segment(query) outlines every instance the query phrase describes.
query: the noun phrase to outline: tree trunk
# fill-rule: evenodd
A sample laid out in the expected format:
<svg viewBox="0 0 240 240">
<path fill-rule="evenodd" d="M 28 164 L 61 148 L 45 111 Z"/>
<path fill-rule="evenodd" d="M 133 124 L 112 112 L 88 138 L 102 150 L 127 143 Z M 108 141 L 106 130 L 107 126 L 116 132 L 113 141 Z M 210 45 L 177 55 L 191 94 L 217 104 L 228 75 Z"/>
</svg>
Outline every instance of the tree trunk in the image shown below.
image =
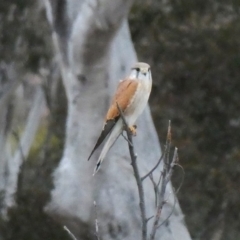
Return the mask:
<svg viewBox="0 0 240 240">
<path fill-rule="evenodd" d="M 66 137 L 64 153 L 60 163 L 54 174 L 54 188 L 51 195 L 51 200 L 46 208 L 47 212 L 69 228 L 79 240 L 94 237 L 94 222 L 94 208 L 93 201 L 97 202 L 98 218 L 101 238 L 105 240 L 110 239 L 141 239 L 141 226 L 138 194 L 136 184 L 131 166 L 127 142 L 120 137 L 107 156 L 103 163 L 101 170 L 93 178 L 92 175 L 98 153 L 94 155 L 92 160 L 88 162 L 87 158 L 92 149 L 101 130 L 105 113 L 119 80 L 127 75 L 131 67 L 137 60 L 136 54 L 131 39 L 127 21 L 127 17 L 132 1 L 122 0 L 108 1 L 104 0 L 92 1 L 65 0 L 51 1 L 45 0 L 48 19 L 53 29 L 52 36 L 63 79 L 68 101 L 68 113 L 66 127 Z M 153 124 L 148 106 L 137 122 L 138 134 L 134 141 L 136 151 L 138 155 L 138 163 L 141 175 L 146 174 L 159 159 L 161 152 L 156 131 Z M 171 218 L 158 230 L 157 239 L 171 239 L 186 240 L 191 238 L 185 226 L 181 210 L 177 202 Z M 147 179 L 144 183 L 147 218 L 155 214 L 155 197 L 151 181 Z M 168 200 L 164 207 L 161 217 L 163 222 L 173 210 L 174 200 L 172 187 L 168 184 L 167 192 Z M 152 225 L 151 219 L 148 224 L 149 229 Z"/>
<path fill-rule="evenodd" d="M 7 217 L 7 212 L 9 208 L 15 205 L 15 200 L 14 198 L 17 190 L 19 173 L 21 170 L 21 166 L 29 152 L 39 126 L 41 118 L 44 105 L 44 96 L 41 88 L 37 86 L 36 90 L 35 95 L 26 123 L 24 131 L 19 140 L 19 145 L 12 157 L 8 159 L 7 165 L 8 175 L 6 179 L 6 182 L 4 198 L 2 212 L 3 216 Z"/>
</svg>

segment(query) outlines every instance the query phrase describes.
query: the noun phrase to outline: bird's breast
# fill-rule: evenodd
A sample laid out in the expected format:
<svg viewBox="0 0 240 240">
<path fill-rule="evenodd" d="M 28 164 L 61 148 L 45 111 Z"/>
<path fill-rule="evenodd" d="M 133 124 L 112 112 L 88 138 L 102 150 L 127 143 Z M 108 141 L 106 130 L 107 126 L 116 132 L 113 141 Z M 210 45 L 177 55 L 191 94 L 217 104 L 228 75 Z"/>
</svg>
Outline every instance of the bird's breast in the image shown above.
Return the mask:
<svg viewBox="0 0 240 240">
<path fill-rule="evenodd" d="M 125 112 L 125 116 L 126 120 L 130 126 L 133 125 L 136 121 L 138 117 L 143 111 L 147 104 L 149 97 L 151 89 L 151 84 L 148 83 L 144 81 L 141 81 L 130 103 Z"/>
</svg>

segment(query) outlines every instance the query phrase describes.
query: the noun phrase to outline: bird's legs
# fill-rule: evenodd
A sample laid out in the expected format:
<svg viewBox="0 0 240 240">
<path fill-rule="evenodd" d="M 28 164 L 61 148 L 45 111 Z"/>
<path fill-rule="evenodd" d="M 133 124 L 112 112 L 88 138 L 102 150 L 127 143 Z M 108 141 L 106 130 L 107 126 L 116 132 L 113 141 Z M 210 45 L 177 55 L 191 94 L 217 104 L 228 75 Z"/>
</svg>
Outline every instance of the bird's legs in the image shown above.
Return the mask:
<svg viewBox="0 0 240 240">
<path fill-rule="evenodd" d="M 128 128 L 133 136 L 136 136 L 137 132 L 136 133 L 137 126 L 135 125 L 133 125 L 129 127 Z M 123 131 L 121 134 L 126 141 L 131 145 L 133 144 L 130 142 L 129 142 L 128 138 L 123 135 Z M 126 128 L 125 126 L 123 130 L 127 131 L 126 130 Z"/>
<path fill-rule="evenodd" d="M 137 130 L 136 132 L 137 126 L 135 125 L 133 125 L 129 127 L 129 131 L 130 130 L 132 135 L 135 136 L 137 135 Z"/>
</svg>

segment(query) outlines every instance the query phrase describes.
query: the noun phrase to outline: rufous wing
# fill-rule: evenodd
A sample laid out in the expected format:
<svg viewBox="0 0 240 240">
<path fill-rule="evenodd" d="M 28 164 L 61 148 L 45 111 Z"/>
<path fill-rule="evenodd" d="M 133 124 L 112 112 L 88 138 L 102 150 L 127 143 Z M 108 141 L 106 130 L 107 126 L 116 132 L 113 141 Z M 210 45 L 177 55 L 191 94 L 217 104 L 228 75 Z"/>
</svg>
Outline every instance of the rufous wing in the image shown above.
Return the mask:
<svg viewBox="0 0 240 240">
<path fill-rule="evenodd" d="M 133 99 L 138 87 L 139 82 L 135 80 L 129 79 L 125 79 L 119 83 L 116 93 L 113 98 L 112 103 L 107 113 L 106 117 L 106 121 L 111 119 L 115 119 L 115 118 L 120 116 L 120 114 L 118 110 L 117 104 L 119 105 L 120 109 L 124 112 L 130 104 L 132 99 Z"/>
<path fill-rule="evenodd" d="M 105 120 L 105 124 L 101 133 L 88 159 L 89 160 L 90 159 L 92 155 L 95 151 L 101 144 L 108 135 L 112 130 L 118 120 L 120 116 L 118 109 L 116 102 L 117 103 L 123 112 L 124 112 L 131 102 L 131 100 L 134 96 L 138 86 L 138 82 L 134 80 L 126 79 L 122 81 L 121 81 L 118 86 L 110 107 L 106 115 Z"/>
</svg>

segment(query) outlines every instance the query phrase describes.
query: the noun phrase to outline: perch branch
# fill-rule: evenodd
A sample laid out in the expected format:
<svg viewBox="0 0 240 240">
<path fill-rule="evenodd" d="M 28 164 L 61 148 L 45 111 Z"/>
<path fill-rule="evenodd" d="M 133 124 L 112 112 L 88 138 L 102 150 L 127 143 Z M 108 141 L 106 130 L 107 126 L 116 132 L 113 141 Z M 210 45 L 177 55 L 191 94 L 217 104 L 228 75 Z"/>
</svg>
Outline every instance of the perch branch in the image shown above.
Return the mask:
<svg viewBox="0 0 240 240">
<path fill-rule="evenodd" d="M 142 225 L 142 240 L 146 240 L 147 238 L 147 223 L 145 206 L 144 193 L 144 191 L 141 178 L 139 172 L 137 162 L 137 156 L 135 152 L 133 143 L 132 138 L 132 134 L 127 123 L 122 111 L 117 102 L 116 102 L 118 110 L 125 126 L 128 140 L 129 151 L 131 159 L 131 163 L 133 168 L 134 174 L 136 181 L 138 189 L 139 197 L 140 201 L 139 205 L 141 213 Z"/>
</svg>

